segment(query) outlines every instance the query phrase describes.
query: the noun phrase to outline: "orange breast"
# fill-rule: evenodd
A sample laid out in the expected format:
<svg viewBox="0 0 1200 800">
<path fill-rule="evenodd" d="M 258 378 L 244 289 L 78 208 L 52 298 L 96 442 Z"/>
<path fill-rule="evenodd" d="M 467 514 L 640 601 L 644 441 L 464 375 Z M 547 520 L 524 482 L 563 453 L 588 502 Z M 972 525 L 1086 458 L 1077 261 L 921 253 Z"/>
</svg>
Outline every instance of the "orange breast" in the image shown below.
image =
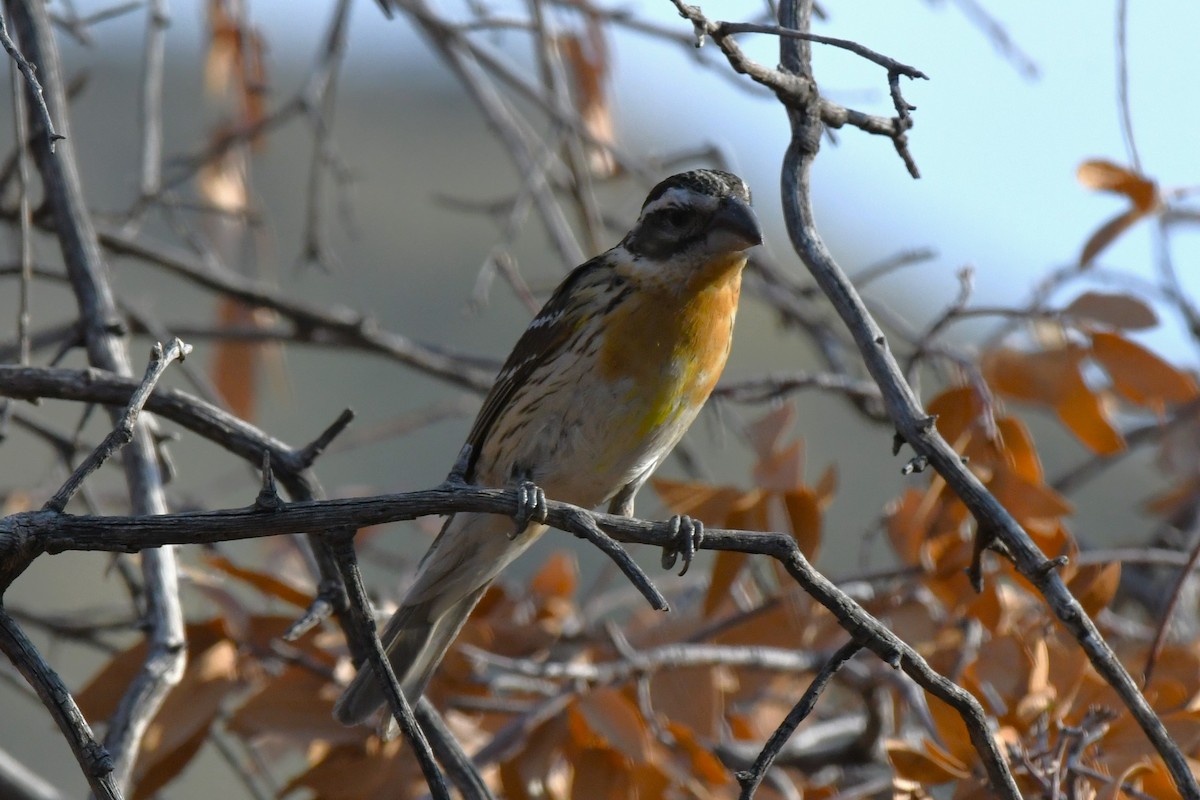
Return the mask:
<svg viewBox="0 0 1200 800">
<path fill-rule="evenodd" d="M 696 273 L 684 287 L 659 286 L 645 287 L 613 313 L 600 357 L 601 375 L 610 382 L 627 381 L 630 388 L 625 398 L 631 422 L 643 435 L 672 422 L 682 410 L 699 406 L 706 400 L 720 376 L 729 353 L 745 257 L 738 253 L 736 258 L 723 259 Z"/>
</svg>

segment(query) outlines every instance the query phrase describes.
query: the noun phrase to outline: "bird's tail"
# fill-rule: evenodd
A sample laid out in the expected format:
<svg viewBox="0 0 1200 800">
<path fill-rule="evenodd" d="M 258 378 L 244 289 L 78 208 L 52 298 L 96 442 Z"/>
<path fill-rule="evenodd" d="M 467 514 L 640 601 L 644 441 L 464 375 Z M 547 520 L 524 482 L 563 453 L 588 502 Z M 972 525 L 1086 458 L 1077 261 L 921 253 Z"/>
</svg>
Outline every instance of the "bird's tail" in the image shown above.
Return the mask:
<svg viewBox="0 0 1200 800">
<path fill-rule="evenodd" d="M 486 589 L 486 584 L 466 595 L 436 616 L 431 614 L 428 603 L 404 606 L 391 619 L 380 637 L 386 653 L 407 700 L 415 705 L 433 673 Z M 385 703 L 385 695 L 380 680 L 368 663 L 364 662 L 353 680 L 334 706 L 334 717 L 343 724 L 352 725 L 363 722 Z"/>
</svg>

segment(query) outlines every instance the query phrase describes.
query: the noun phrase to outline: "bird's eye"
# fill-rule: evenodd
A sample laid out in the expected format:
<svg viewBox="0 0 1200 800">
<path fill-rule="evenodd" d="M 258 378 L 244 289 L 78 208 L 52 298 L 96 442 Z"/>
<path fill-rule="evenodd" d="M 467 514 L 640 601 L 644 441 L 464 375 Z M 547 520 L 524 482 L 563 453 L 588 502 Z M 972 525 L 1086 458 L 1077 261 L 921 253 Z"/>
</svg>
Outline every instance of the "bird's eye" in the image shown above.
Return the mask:
<svg viewBox="0 0 1200 800">
<path fill-rule="evenodd" d="M 679 230 L 687 227 L 691 219 L 691 214 L 685 208 L 674 208 L 666 211 L 663 218 L 668 228 Z"/>
</svg>

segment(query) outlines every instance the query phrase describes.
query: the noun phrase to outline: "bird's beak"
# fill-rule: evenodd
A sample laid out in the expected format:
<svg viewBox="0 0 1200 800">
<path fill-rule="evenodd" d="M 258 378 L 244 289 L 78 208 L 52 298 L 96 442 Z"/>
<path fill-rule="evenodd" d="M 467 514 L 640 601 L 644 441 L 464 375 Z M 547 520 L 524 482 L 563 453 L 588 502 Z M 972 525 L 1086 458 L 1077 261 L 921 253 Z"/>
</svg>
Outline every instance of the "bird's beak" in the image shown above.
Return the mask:
<svg viewBox="0 0 1200 800">
<path fill-rule="evenodd" d="M 713 228 L 723 230 L 733 234 L 740 245 L 738 249 L 746 249 L 761 244 L 763 240 L 762 232 L 756 216 L 749 204 L 737 198 L 725 198 L 718 208 L 712 221 Z"/>
</svg>

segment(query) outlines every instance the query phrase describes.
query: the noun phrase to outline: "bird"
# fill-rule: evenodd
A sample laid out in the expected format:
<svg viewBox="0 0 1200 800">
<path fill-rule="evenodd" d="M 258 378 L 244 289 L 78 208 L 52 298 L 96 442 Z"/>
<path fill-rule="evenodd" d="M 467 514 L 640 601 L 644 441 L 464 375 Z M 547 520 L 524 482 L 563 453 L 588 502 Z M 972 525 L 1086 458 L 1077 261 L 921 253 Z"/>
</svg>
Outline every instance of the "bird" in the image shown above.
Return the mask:
<svg viewBox="0 0 1200 800">
<path fill-rule="evenodd" d="M 461 512 L 449 517 L 417 568 L 415 579 L 379 636 L 407 701 L 416 702 L 463 625 L 493 579 L 548 529 L 532 512 L 546 497 L 590 509 L 607 505 L 609 513 L 632 516 L 637 492 L 683 436 L 716 385 L 729 355 L 747 251 L 764 241 L 747 184 L 735 174 L 713 169 L 697 169 L 666 177 L 649 192 L 635 224 L 617 245 L 570 271 L 528 326 L 504 363 L 473 424 L 456 470 L 458 479 L 477 486 L 520 489 L 517 496 L 530 504 L 513 517 Z M 334 717 L 348 726 L 368 721 L 385 702 L 382 684 L 366 662 L 335 704 Z M 673 565 L 676 553 L 664 551 L 664 567 Z M 692 552 L 683 548 L 685 571 Z"/>
</svg>

